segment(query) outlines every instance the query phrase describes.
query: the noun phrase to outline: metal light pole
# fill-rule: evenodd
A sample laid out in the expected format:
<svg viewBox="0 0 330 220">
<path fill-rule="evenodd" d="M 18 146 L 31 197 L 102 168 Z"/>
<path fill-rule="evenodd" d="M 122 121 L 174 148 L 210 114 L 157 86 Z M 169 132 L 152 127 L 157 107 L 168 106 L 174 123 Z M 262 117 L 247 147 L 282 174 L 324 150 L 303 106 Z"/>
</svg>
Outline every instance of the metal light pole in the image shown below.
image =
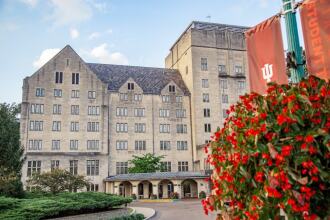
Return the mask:
<svg viewBox="0 0 330 220">
<path fill-rule="evenodd" d="M 287 36 L 288 44 L 288 51 L 292 53 L 293 52 L 294 52 L 297 68 L 290 68 L 291 76 L 291 81 L 292 83 L 296 83 L 300 82 L 304 75 L 302 52 L 299 41 L 298 31 L 297 24 L 295 6 L 295 0 L 282 0 L 283 2 L 283 11 L 285 18 Z"/>
</svg>

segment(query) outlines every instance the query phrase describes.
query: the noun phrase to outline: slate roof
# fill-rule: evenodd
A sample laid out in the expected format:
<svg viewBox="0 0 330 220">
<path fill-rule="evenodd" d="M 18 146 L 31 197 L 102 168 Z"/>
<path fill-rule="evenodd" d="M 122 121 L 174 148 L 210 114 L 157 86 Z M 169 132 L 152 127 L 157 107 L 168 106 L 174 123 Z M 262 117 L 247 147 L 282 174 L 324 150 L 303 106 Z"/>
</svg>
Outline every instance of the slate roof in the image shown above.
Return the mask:
<svg viewBox="0 0 330 220">
<path fill-rule="evenodd" d="M 151 180 L 178 179 L 202 179 L 210 176 L 204 173 L 200 172 L 157 172 L 155 173 L 145 173 L 125 174 L 121 174 L 113 176 L 110 176 L 105 179 L 105 181 L 123 181 L 142 180 L 140 181 L 147 180 Z"/>
<path fill-rule="evenodd" d="M 87 63 L 87 65 L 98 77 L 103 82 L 108 84 L 108 90 L 111 91 L 117 92 L 122 85 L 131 77 L 142 89 L 145 94 L 161 94 L 161 90 L 172 80 L 183 91 L 185 95 L 190 95 L 189 91 L 184 82 L 178 70 L 159 68 L 148 67 L 132 66 L 119 65 L 105 64 Z"/>
<path fill-rule="evenodd" d="M 249 29 L 249 27 L 234 25 L 223 24 L 207 22 L 195 21 L 194 21 L 190 24 L 189 28 L 191 28 L 199 30 L 205 30 L 209 31 L 214 30 L 225 31 L 223 30 L 234 32 L 240 32 L 244 33 L 245 31 Z"/>
</svg>

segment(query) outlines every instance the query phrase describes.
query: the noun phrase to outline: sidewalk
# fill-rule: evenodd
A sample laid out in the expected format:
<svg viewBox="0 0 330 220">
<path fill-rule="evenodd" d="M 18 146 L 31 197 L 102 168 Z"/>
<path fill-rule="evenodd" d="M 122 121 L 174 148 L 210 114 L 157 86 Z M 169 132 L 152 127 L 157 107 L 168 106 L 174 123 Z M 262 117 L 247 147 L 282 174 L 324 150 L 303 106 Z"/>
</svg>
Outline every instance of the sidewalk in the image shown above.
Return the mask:
<svg viewBox="0 0 330 220">
<path fill-rule="evenodd" d="M 128 207 L 133 209 L 135 210 L 135 214 L 143 214 L 145 218 L 145 220 L 150 219 L 156 214 L 156 211 L 155 210 L 151 208 L 141 207 Z"/>
</svg>

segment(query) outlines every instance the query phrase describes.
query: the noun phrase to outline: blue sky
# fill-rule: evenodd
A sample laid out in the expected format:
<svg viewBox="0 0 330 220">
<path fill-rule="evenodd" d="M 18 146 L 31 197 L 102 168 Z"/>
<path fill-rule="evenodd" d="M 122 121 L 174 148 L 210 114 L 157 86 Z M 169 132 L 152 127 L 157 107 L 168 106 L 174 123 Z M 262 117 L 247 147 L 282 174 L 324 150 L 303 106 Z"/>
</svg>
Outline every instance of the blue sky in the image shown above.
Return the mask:
<svg viewBox="0 0 330 220">
<path fill-rule="evenodd" d="M 94 62 L 163 67 L 165 58 L 171 46 L 192 20 L 207 21 L 248 26 L 252 26 L 280 11 L 282 0 L 151 0 L 0 0 L 0 58 L 1 62 L 0 102 L 21 102 L 21 89 L 23 78 L 33 74 L 37 69 L 41 65 L 55 53 L 69 43 L 86 62 Z M 208 14 L 212 18 L 207 18 Z"/>
</svg>

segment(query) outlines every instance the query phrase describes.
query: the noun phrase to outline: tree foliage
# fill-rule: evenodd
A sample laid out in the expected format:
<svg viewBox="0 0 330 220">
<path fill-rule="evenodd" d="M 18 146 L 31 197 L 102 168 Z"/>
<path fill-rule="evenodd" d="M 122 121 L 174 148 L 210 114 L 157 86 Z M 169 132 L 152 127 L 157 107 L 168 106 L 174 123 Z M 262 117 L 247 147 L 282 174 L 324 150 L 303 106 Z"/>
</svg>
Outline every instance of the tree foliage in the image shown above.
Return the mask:
<svg viewBox="0 0 330 220">
<path fill-rule="evenodd" d="M 330 215 L 330 132 L 330 83 L 312 76 L 296 85 L 282 85 L 270 84 L 266 95 L 262 96 L 254 93 L 241 97 L 241 101 L 228 110 L 229 116 L 224 124 L 224 128 L 216 132 L 209 148 L 205 148 L 206 152 L 210 151 L 208 158 L 209 162 L 215 167 L 211 180 L 213 184 L 213 194 L 203 201 L 205 212 L 216 210 L 230 211 L 234 219 L 273 219 L 279 214 L 279 210 L 283 209 L 290 219 L 315 219 L 319 217 L 324 218 Z M 231 208 L 226 207 L 226 202 Z"/>
<path fill-rule="evenodd" d="M 42 190 L 40 191 L 50 192 L 53 194 L 57 194 L 61 192 L 70 191 L 81 189 L 89 185 L 90 183 L 86 180 L 84 176 L 80 175 L 74 175 L 72 174 L 68 171 L 60 169 L 55 169 L 52 171 L 40 173 L 33 173 L 31 177 L 27 180 L 27 184 L 31 187 L 35 187 L 37 189 Z"/>
<path fill-rule="evenodd" d="M 20 129 L 20 125 L 17 116 L 20 112 L 20 106 L 15 104 L 11 104 L 1 103 L 0 106 L 0 171 L 0 195 L 15 196 L 21 196 L 23 192 L 22 184 L 20 180 L 21 176 L 21 169 L 24 161 L 23 154 L 24 151 L 20 144 L 20 135 L 19 133 Z"/>
<path fill-rule="evenodd" d="M 161 169 L 161 160 L 165 157 L 163 156 L 156 156 L 153 154 L 149 153 L 142 156 L 139 156 L 133 155 L 133 159 L 129 161 L 133 166 L 128 168 L 128 172 L 131 173 L 150 173 L 158 171 L 162 170 Z"/>
</svg>

